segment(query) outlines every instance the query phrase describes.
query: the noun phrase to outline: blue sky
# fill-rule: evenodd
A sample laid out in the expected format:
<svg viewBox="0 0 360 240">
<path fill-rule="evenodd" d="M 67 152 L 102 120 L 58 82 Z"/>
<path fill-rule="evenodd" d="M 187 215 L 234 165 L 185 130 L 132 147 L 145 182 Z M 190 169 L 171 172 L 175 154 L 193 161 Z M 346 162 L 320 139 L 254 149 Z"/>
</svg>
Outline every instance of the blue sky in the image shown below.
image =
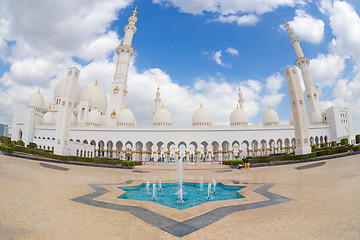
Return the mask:
<svg viewBox="0 0 360 240">
<path fill-rule="evenodd" d="M 245 108 L 252 124 L 261 124 L 263 113 L 269 105 L 278 112 L 281 122 L 286 123 L 291 111 L 286 83 L 283 72 L 287 66 L 293 65 L 296 58 L 295 52 L 289 41 L 290 37 L 284 29 L 284 18 L 288 20 L 299 38 L 305 55 L 311 59 L 311 69 L 315 83 L 319 89 L 321 104 L 324 109 L 333 105 L 350 108 L 353 113 L 355 129 L 360 132 L 360 100 L 356 97 L 360 87 L 359 65 L 360 61 L 360 32 L 359 1 L 306 0 L 201 0 L 197 1 L 177 0 L 149 0 L 141 1 L 119 0 L 105 0 L 75 1 L 71 7 L 66 0 L 57 0 L 50 3 L 44 0 L 36 0 L 29 3 L 24 0 L 5 0 L 0 5 L 0 101 L 0 122 L 11 123 L 13 109 L 26 105 L 31 93 L 40 88 L 46 101 L 50 101 L 56 84 L 63 76 L 67 67 L 76 66 L 81 70 L 80 85 L 84 89 L 94 83 L 97 77 L 104 92 L 109 92 L 115 68 L 116 57 L 113 52 L 124 36 L 123 28 L 136 5 L 138 9 L 137 31 L 134 36 L 133 46 L 137 52 L 130 65 L 128 105 L 135 115 L 139 125 L 151 125 L 156 87 L 160 85 L 162 100 L 173 115 L 175 125 L 190 125 L 192 113 L 203 103 L 213 115 L 213 124 L 228 124 L 230 113 L 237 105 L 237 89 L 241 85 L 245 100 Z"/>
</svg>

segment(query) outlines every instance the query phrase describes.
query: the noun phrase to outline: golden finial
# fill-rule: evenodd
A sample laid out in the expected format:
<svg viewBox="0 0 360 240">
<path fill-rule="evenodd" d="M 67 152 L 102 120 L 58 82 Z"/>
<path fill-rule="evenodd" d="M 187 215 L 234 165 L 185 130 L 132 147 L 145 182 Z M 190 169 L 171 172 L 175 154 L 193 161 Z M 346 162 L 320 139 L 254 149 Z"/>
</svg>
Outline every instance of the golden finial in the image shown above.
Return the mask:
<svg viewBox="0 0 360 240">
<path fill-rule="evenodd" d="M 37 92 L 40 93 L 40 87 Z"/>
<path fill-rule="evenodd" d="M 289 24 L 285 18 L 286 26 L 289 27 Z"/>
<path fill-rule="evenodd" d="M 164 108 L 164 104 L 162 104 L 162 108 Z"/>
<path fill-rule="evenodd" d="M 128 109 L 128 105 L 126 103 L 126 109 Z"/>
<path fill-rule="evenodd" d="M 239 105 L 237 103 L 237 108 L 239 108 Z"/>
<path fill-rule="evenodd" d="M 241 91 L 241 87 L 239 85 L 239 91 Z"/>
<path fill-rule="evenodd" d="M 136 5 L 134 12 L 133 10 L 133 15 L 136 15 L 137 13 L 137 7 Z"/>
<path fill-rule="evenodd" d="M 200 107 L 201 109 L 202 107 L 202 103 Z"/>
<path fill-rule="evenodd" d="M 96 79 L 95 86 L 97 86 L 98 79 Z"/>
<path fill-rule="evenodd" d="M 159 83 L 157 88 L 158 92 L 160 88 L 159 87 Z"/>
<path fill-rule="evenodd" d="M 271 109 L 270 106 L 271 105 L 268 105 L 268 109 Z"/>
<path fill-rule="evenodd" d="M 94 110 L 96 110 L 96 106 L 94 106 Z"/>
</svg>

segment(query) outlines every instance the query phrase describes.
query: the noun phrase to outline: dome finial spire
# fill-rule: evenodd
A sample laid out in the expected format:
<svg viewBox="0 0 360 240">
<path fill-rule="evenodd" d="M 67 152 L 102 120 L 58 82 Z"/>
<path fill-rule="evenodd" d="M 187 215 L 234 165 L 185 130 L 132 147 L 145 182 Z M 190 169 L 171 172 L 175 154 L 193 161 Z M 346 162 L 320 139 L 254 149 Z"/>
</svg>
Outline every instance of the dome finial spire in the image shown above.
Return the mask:
<svg viewBox="0 0 360 240">
<path fill-rule="evenodd" d="M 268 109 L 271 109 L 270 105 L 268 105 Z"/>
<path fill-rule="evenodd" d="M 40 87 L 37 92 L 40 93 Z"/>
<path fill-rule="evenodd" d="M 160 90 L 159 85 L 159 83 L 157 88 L 158 92 Z"/>
<path fill-rule="evenodd" d="M 201 104 L 200 108 L 203 108 L 202 103 Z"/>
<path fill-rule="evenodd" d="M 136 6 L 133 12 L 134 17 L 137 13 L 137 6 Z"/>
<path fill-rule="evenodd" d="M 96 79 L 95 86 L 97 86 L 98 79 Z"/>
<path fill-rule="evenodd" d="M 290 25 L 289 24 L 285 18 L 286 26 L 289 28 Z"/>
</svg>

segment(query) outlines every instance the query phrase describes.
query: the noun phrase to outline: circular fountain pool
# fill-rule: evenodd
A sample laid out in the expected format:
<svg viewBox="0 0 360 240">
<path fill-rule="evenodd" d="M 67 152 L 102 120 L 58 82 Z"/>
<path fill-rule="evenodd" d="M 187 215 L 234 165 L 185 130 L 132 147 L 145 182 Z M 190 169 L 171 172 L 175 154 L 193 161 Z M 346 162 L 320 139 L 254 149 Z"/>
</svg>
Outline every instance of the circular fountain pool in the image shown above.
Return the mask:
<svg viewBox="0 0 360 240">
<path fill-rule="evenodd" d="M 154 200 L 153 195 L 153 190 L 152 186 L 147 190 L 145 182 L 139 186 L 131 187 L 121 187 L 119 188 L 127 192 L 119 197 L 121 199 L 129 199 L 143 201 L 152 201 L 173 208 L 181 210 L 189 208 L 210 201 L 217 201 L 233 199 L 243 198 L 243 196 L 236 192 L 245 187 L 231 186 L 227 186 L 220 183 L 216 184 L 215 193 L 214 192 L 214 188 L 212 185 L 210 192 L 208 192 L 207 184 L 204 183 L 204 187 L 201 191 L 200 184 L 196 183 L 182 182 L 183 196 L 183 202 L 180 202 L 179 193 L 179 183 L 170 183 L 162 184 L 162 188 L 156 187 L 156 196 Z"/>
</svg>

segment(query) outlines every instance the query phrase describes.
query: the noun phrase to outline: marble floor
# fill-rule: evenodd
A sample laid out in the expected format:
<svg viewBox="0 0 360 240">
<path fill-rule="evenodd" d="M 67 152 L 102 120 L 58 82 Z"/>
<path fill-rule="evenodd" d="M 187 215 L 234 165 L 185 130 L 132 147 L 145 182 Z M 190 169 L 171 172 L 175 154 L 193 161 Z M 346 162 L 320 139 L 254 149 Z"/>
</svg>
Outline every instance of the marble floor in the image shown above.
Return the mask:
<svg viewBox="0 0 360 240">
<path fill-rule="evenodd" d="M 78 166 L 52 163 L 45 163 L 0 155 L 0 239 L 186 239 L 360 239 L 360 156 L 357 155 L 318 162 L 258 168 L 243 170 L 230 169 L 225 166 L 184 166 L 184 180 L 191 181 L 199 180 L 202 175 L 207 182 L 212 179 L 229 184 L 242 184 L 246 186 L 244 194 L 246 198 L 240 201 L 235 200 L 219 203 L 204 204 L 187 211 L 170 209 L 161 205 L 129 202 L 116 200 L 118 185 L 135 184 L 148 180 L 156 181 L 160 178 L 164 181 L 173 181 L 177 179 L 176 167 L 167 165 L 141 166 L 134 169 L 114 169 Z"/>
</svg>

